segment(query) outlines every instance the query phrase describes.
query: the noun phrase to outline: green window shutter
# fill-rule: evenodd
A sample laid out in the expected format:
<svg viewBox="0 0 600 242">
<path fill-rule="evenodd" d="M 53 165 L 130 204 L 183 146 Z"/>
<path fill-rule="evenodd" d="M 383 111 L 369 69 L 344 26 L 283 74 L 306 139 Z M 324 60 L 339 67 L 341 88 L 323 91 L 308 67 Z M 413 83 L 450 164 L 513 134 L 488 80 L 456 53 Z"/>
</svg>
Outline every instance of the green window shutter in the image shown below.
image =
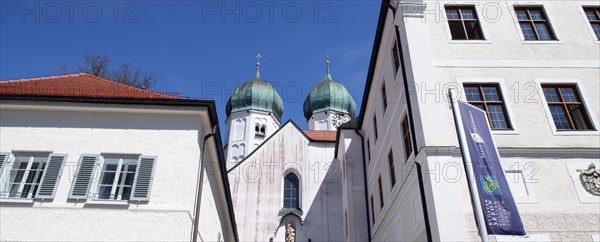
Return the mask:
<svg viewBox="0 0 600 242">
<path fill-rule="evenodd" d="M 35 196 L 36 199 L 53 199 L 57 188 L 58 182 L 60 178 L 65 161 L 66 163 L 67 154 L 50 154 L 39 187 Z"/>
<path fill-rule="evenodd" d="M 1 178 L 3 171 L 2 173 L 5 164 L 8 163 L 8 159 L 10 155 L 10 153 L 7 153 L 4 152 L 0 153 L 0 176 Z"/>
<path fill-rule="evenodd" d="M 72 199 L 79 200 L 79 199 L 86 200 L 90 189 L 90 185 L 94 174 L 96 163 L 100 156 L 98 155 L 93 155 L 85 154 L 81 156 L 76 172 L 75 176 L 73 180 L 71 190 L 69 194 L 68 199 Z"/>
<path fill-rule="evenodd" d="M 153 156 L 140 156 L 138 163 L 134 182 L 132 191 L 132 195 L 130 200 L 144 202 L 149 201 L 153 178 L 154 172 L 156 165 L 157 158 Z"/>
</svg>

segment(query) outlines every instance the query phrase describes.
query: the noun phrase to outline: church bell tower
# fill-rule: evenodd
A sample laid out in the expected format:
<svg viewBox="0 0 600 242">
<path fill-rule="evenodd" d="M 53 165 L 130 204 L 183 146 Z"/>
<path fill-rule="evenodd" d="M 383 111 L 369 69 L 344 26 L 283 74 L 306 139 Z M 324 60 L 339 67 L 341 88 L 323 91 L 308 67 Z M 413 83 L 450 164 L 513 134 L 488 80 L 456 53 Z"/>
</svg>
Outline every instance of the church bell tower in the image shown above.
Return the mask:
<svg viewBox="0 0 600 242">
<path fill-rule="evenodd" d="M 310 131 L 312 130 L 335 131 L 342 124 L 348 122 L 352 117 L 353 119 L 356 109 L 356 103 L 343 84 L 334 80 L 331 76 L 329 67 L 330 65 L 329 57 L 327 55 L 326 66 L 326 74 L 325 78 L 314 86 L 305 100 L 304 105 L 304 115 L 307 120 Z"/>
<path fill-rule="evenodd" d="M 227 167 L 229 169 L 241 161 L 279 128 L 283 111 L 283 104 L 282 99 L 270 83 L 260 78 L 260 60 L 261 56 L 257 55 L 256 71 L 255 75 L 252 79 L 237 86 L 230 97 L 226 105 L 226 110 L 227 118 L 226 122 L 228 130 L 227 135 L 227 143 L 225 147 L 225 151 Z"/>
</svg>

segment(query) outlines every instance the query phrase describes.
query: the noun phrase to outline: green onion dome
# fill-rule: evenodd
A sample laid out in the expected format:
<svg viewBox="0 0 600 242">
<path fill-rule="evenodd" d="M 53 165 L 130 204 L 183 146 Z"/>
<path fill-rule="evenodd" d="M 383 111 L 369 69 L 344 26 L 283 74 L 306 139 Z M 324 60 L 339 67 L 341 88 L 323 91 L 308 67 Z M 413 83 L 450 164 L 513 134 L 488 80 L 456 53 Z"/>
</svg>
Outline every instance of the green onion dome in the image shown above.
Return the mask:
<svg viewBox="0 0 600 242">
<path fill-rule="evenodd" d="M 356 110 L 356 105 L 354 100 L 344 85 L 334 80 L 328 70 L 325 78 L 314 86 L 305 100 L 303 109 L 305 118 L 308 120 L 316 113 L 330 110 L 348 114 L 353 118 Z"/>
<path fill-rule="evenodd" d="M 273 113 L 280 121 L 283 113 L 283 101 L 271 84 L 260 78 L 258 68 L 256 74 L 253 79 L 252 79 L 237 86 L 226 104 L 226 114 L 228 118 L 232 112 L 237 112 L 249 110 L 259 110 Z"/>
</svg>

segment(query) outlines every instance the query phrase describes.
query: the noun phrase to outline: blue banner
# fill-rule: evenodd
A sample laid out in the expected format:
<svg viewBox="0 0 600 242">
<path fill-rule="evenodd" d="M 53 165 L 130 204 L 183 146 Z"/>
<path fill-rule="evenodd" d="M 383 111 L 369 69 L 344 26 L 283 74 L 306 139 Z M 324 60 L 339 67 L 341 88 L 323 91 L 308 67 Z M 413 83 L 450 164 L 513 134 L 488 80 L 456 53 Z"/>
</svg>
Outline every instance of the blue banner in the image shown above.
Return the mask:
<svg viewBox="0 0 600 242">
<path fill-rule="evenodd" d="M 458 103 L 468 146 L 468 154 L 471 159 L 475 180 L 486 225 L 487 230 L 490 235 L 524 235 L 526 234 L 519 214 L 508 184 L 506 180 L 492 136 L 485 112 L 478 108 L 459 101 Z"/>
</svg>

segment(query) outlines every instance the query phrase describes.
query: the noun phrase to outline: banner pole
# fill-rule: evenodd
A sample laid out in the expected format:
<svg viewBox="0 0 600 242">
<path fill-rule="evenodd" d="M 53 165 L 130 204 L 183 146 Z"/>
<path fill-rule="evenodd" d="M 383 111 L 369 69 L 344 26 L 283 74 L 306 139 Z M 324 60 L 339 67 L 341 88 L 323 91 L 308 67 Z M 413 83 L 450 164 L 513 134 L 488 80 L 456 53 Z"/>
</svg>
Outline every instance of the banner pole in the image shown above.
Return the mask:
<svg viewBox="0 0 600 242">
<path fill-rule="evenodd" d="M 473 206 L 476 220 L 478 227 L 480 236 L 483 242 L 488 242 L 488 233 L 485 224 L 485 220 L 483 214 L 476 182 L 475 181 L 473 169 L 471 159 L 468 152 L 468 145 L 465 139 L 466 137 L 463 125 L 463 121 L 458 106 L 456 96 L 456 92 L 454 88 L 450 88 L 449 93 L 454 119 L 455 124 L 461 152 L 469 186 Z"/>
</svg>

